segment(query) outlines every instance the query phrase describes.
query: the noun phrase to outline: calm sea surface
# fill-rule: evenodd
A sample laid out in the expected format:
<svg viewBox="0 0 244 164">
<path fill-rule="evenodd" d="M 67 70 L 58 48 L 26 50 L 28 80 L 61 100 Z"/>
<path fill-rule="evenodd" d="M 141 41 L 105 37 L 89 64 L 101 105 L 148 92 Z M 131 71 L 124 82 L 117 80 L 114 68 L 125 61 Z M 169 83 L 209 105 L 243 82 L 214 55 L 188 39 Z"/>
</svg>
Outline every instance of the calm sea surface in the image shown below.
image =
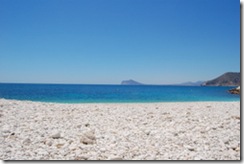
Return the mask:
<svg viewBox="0 0 244 164">
<path fill-rule="evenodd" d="M 133 86 L 119 85 L 94 85 L 52 84 L 6 84 L 2 83 L 0 86 L 0 98 L 22 100 L 26 100 L 46 102 L 73 103 L 85 103 L 108 102 L 174 102 L 211 101 L 240 101 L 240 95 L 235 95 L 230 94 L 226 91 L 234 87 L 210 87 L 188 86 L 170 86 L 148 85 Z"/>
</svg>

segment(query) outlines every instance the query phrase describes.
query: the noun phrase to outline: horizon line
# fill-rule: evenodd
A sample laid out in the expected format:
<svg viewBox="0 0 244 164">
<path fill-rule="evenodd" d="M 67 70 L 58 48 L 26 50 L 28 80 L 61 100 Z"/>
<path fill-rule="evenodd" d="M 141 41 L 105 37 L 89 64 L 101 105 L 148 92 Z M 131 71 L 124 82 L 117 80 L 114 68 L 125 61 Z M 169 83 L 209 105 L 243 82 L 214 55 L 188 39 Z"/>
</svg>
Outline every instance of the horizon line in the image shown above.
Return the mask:
<svg viewBox="0 0 244 164">
<path fill-rule="evenodd" d="M 52 84 L 52 82 L 50 83 L 46 82 L 48 83 L 44 82 L 43 83 L 41 82 L 42 83 L 36 82 L 0 82 L 0 84 L 49 84 L 53 85 L 51 84 L 56 85 L 124 85 L 120 83 L 112 84 L 104 83 L 106 84 L 98 83 L 57 83 L 53 82 Z M 151 84 L 139 83 L 141 84 L 136 85 L 138 84 L 127 84 L 130 85 L 138 86 L 141 85 L 183 85 L 182 83 L 178 83 L 166 84 Z"/>
</svg>

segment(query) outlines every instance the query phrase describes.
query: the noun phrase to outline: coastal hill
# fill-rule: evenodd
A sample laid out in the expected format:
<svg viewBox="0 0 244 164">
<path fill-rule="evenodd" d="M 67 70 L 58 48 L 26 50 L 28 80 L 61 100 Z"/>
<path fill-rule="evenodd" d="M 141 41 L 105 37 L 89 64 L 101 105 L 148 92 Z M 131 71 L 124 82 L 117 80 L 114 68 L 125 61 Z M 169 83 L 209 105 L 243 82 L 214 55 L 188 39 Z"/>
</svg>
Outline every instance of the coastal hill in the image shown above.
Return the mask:
<svg viewBox="0 0 244 164">
<path fill-rule="evenodd" d="M 131 79 L 129 80 L 125 80 L 121 82 L 121 85 L 143 85 L 143 84 L 138 82 Z"/>
<path fill-rule="evenodd" d="M 202 84 L 202 86 L 240 86 L 240 73 L 234 72 L 228 72 L 212 80 L 207 81 Z"/>
<path fill-rule="evenodd" d="M 188 81 L 190 82 L 185 82 L 180 84 L 176 84 L 176 85 L 181 86 L 201 86 L 203 82 L 204 84 L 204 81 L 198 81 L 194 82 Z"/>
</svg>

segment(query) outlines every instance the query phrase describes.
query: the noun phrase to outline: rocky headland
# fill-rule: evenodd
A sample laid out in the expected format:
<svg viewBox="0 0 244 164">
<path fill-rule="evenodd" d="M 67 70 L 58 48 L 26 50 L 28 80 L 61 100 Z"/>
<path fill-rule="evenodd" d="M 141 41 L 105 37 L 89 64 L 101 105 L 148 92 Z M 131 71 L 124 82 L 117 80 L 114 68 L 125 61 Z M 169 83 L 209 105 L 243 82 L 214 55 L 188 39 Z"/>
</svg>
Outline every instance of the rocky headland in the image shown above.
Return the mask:
<svg viewBox="0 0 244 164">
<path fill-rule="evenodd" d="M 240 86 L 240 73 L 234 72 L 228 72 L 212 80 L 207 81 L 203 83 L 202 82 L 202 86 Z"/>
</svg>

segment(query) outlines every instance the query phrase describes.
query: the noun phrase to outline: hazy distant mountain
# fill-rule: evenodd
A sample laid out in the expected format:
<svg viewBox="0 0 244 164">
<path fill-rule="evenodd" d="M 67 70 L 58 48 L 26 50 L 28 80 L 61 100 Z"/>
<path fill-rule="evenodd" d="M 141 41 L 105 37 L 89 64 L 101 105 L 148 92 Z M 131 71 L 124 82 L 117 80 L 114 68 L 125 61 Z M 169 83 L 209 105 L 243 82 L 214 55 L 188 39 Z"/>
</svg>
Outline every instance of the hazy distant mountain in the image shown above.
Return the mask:
<svg viewBox="0 0 244 164">
<path fill-rule="evenodd" d="M 177 85 L 186 86 L 200 86 L 205 82 L 203 81 L 199 81 L 195 82 L 187 82 L 179 84 Z"/>
<path fill-rule="evenodd" d="M 125 80 L 121 82 L 121 85 L 143 85 L 143 84 L 136 81 L 129 79 L 131 80 Z"/>
<path fill-rule="evenodd" d="M 207 81 L 202 84 L 202 86 L 240 86 L 240 73 L 232 72 L 228 72 L 212 80 Z"/>
</svg>

